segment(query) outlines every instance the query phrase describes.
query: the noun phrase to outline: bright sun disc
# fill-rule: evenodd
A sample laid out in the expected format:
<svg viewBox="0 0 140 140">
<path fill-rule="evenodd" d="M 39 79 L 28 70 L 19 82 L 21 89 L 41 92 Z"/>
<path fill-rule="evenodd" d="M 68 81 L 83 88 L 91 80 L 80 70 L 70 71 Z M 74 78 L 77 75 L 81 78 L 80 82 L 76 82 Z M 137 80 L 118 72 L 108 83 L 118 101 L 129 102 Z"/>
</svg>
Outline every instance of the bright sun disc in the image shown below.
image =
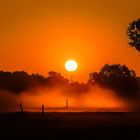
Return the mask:
<svg viewBox="0 0 140 140">
<path fill-rule="evenodd" d="M 76 61 L 74 60 L 68 60 L 65 64 L 66 71 L 67 70 L 71 72 L 75 71 L 77 69 L 78 65 Z"/>
</svg>

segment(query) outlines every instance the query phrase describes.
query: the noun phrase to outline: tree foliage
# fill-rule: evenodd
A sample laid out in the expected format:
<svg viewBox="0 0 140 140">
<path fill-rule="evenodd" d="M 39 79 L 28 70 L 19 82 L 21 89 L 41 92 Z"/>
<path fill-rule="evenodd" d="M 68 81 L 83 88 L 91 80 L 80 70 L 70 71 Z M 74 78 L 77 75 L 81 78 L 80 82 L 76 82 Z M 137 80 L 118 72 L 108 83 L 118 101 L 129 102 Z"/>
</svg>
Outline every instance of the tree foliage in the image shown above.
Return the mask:
<svg viewBox="0 0 140 140">
<path fill-rule="evenodd" d="M 129 70 L 127 66 L 118 64 L 115 64 L 111 65 L 108 64 L 104 65 L 101 69 L 99 73 L 96 72 L 90 73 L 89 82 L 93 84 L 93 83 L 97 83 L 101 85 L 102 86 L 109 87 L 107 88 L 116 89 L 114 90 L 119 91 L 119 93 L 124 94 L 122 95 L 133 93 L 131 92 L 136 92 L 137 86 L 136 78 L 136 74 L 133 70 Z"/>
<path fill-rule="evenodd" d="M 39 86 L 50 88 L 54 87 L 56 88 L 64 86 L 67 86 L 69 82 L 69 80 L 64 78 L 60 73 L 54 72 L 52 71 L 48 73 L 48 77 L 45 77 L 39 74 L 33 74 L 29 75 L 29 74 L 23 71 L 16 71 L 12 73 L 13 72 L 8 72 L 0 71 L 0 89 L 3 89 L 8 90 L 14 93 L 18 94 L 24 91 L 26 91 Z"/>
<path fill-rule="evenodd" d="M 52 87 L 53 87 L 56 86 L 54 87 L 59 86 L 67 86 L 69 82 L 69 80 L 63 77 L 60 73 L 52 71 L 51 70 L 48 74 L 48 76 L 46 80 L 46 85 Z"/>
<path fill-rule="evenodd" d="M 133 48 L 134 46 L 137 51 L 140 51 L 140 19 L 136 20 L 132 21 L 134 22 L 129 23 L 129 26 L 127 30 L 127 35 L 129 38 L 129 43 Z"/>
</svg>

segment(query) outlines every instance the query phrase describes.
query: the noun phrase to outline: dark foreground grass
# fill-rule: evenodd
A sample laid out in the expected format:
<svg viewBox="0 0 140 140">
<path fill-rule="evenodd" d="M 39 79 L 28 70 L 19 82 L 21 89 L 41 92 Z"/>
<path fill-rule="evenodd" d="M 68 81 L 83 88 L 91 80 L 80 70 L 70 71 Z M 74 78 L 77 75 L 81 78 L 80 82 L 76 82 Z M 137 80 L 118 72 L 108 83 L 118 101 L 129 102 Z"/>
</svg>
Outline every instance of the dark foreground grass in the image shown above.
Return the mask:
<svg viewBox="0 0 140 140">
<path fill-rule="evenodd" d="M 57 113 L 47 113 L 43 114 L 39 113 L 1 113 L 0 116 L 0 139 L 10 139 L 8 140 L 15 139 L 42 139 L 46 139 L 50 140 L 57 139 L 55 140 L 62 139 L 69 140 L 69 139 L 73 140 L 74 139 L 78 140 L 83 139 L 88 140 L 93 139 L 100 139 L 104 140 L 109 139 L 113 140 L 116 139 L 121 140 L 121 139 L 125 140 L 130 139 L 135 140 L 140 140 L 140 113 L 128 112 L 94 112 L 72 113 L 59 113 L 55 112 Z"/>
</svg>

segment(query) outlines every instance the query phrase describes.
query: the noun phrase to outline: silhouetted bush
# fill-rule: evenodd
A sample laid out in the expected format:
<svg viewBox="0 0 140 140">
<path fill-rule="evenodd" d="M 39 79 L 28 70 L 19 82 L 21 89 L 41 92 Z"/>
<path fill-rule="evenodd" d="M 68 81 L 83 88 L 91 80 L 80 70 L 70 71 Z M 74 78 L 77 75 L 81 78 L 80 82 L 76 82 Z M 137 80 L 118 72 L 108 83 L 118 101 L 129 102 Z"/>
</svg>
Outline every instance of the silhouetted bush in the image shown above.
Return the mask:
<svg viewBox="0 0 140 140">
<path fill-rule="evenodd" d="M 111 65 L 107 64 L 103 66 L 99 73 L 95 72 L 91 73 L 90 72 L 89 83 L 94 84 L 96 83 L 104 87 L 108 87 L 108 88 L 116 90 L 120 95 L 127 96 L 133 96 L 136 92 L 138 88 L 136 77 L 136 73 L 132 70 L 129 70 L 125 65 L 115 64 Z"/>
</svg>

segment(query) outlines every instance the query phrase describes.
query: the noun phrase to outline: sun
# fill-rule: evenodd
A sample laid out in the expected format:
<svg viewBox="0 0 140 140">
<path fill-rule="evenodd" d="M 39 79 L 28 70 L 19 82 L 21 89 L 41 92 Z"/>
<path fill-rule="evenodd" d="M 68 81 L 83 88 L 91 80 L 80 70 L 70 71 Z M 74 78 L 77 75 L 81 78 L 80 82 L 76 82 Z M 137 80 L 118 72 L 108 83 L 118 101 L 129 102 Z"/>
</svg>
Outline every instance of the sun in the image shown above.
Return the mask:
<svg viewBox="0 0 140 140">
<path fill-rule="evenodd" d="M 66 60 L 65 66 L 66 70 L 71 72 L 76 71 L 76 70 L 78 67 L 78 65 L 76 61 L 74 60 L 68 60 L 67 62 Z"/>
</svg>

